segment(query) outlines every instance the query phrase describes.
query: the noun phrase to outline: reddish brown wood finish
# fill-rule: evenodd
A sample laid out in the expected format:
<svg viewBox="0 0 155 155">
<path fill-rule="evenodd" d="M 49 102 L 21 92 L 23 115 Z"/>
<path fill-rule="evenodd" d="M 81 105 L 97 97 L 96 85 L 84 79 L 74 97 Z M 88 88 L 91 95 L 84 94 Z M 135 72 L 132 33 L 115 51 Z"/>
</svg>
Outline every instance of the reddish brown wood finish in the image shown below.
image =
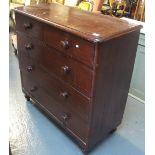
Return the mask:
<svg viewBox="0 0 155 155">
<path fill-rule="evenodd" d="M 84 121 L 74 112 L 69 109 L 60 103 L 60 101 L 59 101 L 44 91 L 45 90 L 41 88 L 36 81 L 22 72 L 21 73 L 22 79 L 22 83 L 24 91 L 25 92 L 33 99 L 35 99 L 39 105 L 51 115 L 53 116 L 56 121 L 68 131 L 72 133 L 71 134 L 79 137 L 79 141 L 86 141 L 86 140 L 88 133 L 88 124 Z M 68 116 L 68 119 L 64 119 L 65 114 L 66 115 Z M 32 91 L 32 87 L 35 87 L 36 89 Z"/>
<path fill-rule="evenodd" d="M 49 48 L 41 42 L 37 40 L 33 39 L 31 39 L 20 34 L 18 34 L 18 47 L 21 52 L 18 54 L 22 53 L 26 54 L 29 58 L 31 58 L 39 64 L 40 64 L 50 73 L 56 75 L 56 76 L 70 84 L 78 90 L 83 92 L 83 93 L 89 97 L 91 96 L 92 92 L 92 77 L 93 75 L 92 70 L 91 70 L 85 66 L 76 61 L 73 60 L 68 57 L 63 55 L 59 52 L 53 48 Z M 25 48 L 25 44 L 26 46 L 30 45 L 33 47 L 30 49 Z M 68 67 L 68 71 L 65 71 L 65 67 Z"/>
<path fill-rule="evenodd" d="M 48 94 L 52 96 L 62 104 L 63 106 L 68 108 L 76 113 L 86 122 L 88 122 L 88 118 L 90 109 L 90 100 L 88 99 L 82 94 L 61 81 L 53 78 L 54 77 L 49 76 L 48 72 L 44 71 L 41 66 L 34 61 L 30 59 L 26 58 L 26 56 L 19 54 L 19 61 L 20 69 L 24 74 L 25 75 L 29 77 L 29 79 L 35 80 L 38 83 L 39 87 L 43 88 Z M 32 71 L 30 72 L 27 70 L 28 66 L 32 66 Z M 63 95 L 66 91 L 67 95 Z"/>
<path fill-rule="evenodd" d="M 123 116 L 129 89 L 136 53 L 137 47 L 138 37 L 139 31 L 137 31 L 111 40 L 102 44 L 97 46 L 98 48 L 98 55 L 96 59 L 96 63 L 98 64 L 98 68 L 96 69 L 95 78 L 95 83 L 93 103 L 91 109 L 92 114 L 91 115 L 91 123 L 89 139 L 90 142 L 88 146 L 88 150 L 92 148 L 105 137 L 108 133 L 114 129 L 121 123 Z"/>
<path fill-rule="evenodd" d="M 89 151 L 99 142 L 112 131 L 121 123 L 124 111 L 134 64 L 139 33 L 141 26 L 139 25 L 134 25 L 116 18 L 94 14 L 68 7 L 55 4 L 50 5 L 39 5 L 22 7 L 15 9 L 16 20 L 17 24 L 18 55 L 19 61 L 19 65 L 21 72 L 22 87 L 27 99 L 31 98 L 38 106 L 42 109 L 66 131 L 72 136 L 85 151 Z"/>
<path fill-rule="evenodd" d="M 86 11 L 82 11 L 78 9 L 70 7 L 57 4 L 50 4 L 52 5 L 44 4 L 40 4 L 38 5 L 33 5 L 24 7 L 20 7 L 17 9 L 15 9 L 15 11 L 26 15 L 53 26 L 65 31 L 70 32 L 88 40 L 94 42 L 100 42 L 111 39 L 130 32 L 133 31 L 140 29 L 141 27 L 140 25 L 132 24 L 126 21 L 124 21 L 114 17 L 102 15 L 100 14 L 91 13 Z"/>
<path fill-rule="evenodd" d="M 29 17 L 23 17 L 23 16 L 19 14 L 18 13 L 16 17 L 17 23 L 17 24 L 16 28 L 18 32 L 21 32 L 28 36 L 33 37 L 35 37 L 31 39 L 32 38 L 27 38 L 27 44 L 31 43 L 32 42 L 36 42 L 35 38 L 42 41 L 46 44 L 66 54 L 83 63 L 88 65 L 88 66 L 92 67 L 94 63 L 94 54 L 95 56 L 94 49 L 94 44 L 92 44 L 89 42 L 74 35 L 72 35 L 70 34 L 54 27 L 52 27 L 46 24 L 40 24 Z M 25 25 L 30 26 L 27 28 L 25 28 Z"/>
<path fill-rule="evenodd" d="M 24 17 L 19 14 L 16 14 L 16 23 L 17 21 L 16 25 L 16 29 L 17 31 L 25 33 L 25 34 L 39 39 L 42 40 L 43 36 L 42 30 L 43 28 L 42 23 L 39 22 L 35 20 L 32 20 L 34 19 L 27 16 L 24 16 Z"/>
<path fill-rule="evenodd" d="M 50 46 L 55 48 L 64 53 L 80 61 L 85 64 L 89 65 L 91 67 L 93 66 L 94 60 L 94 54 L 95 56 L 94 49 L 94 44 L 91 43 L 85 40 L 70 34 L 66 32 L 63 32 L 56 28 L 52 28 L 51 26 L 46 26 L 45 28 L 44 39 L 46 43 Z M 66 42 L 67 46 L 63 45 L 66 44 L 63 42 Z"/>
</svg>

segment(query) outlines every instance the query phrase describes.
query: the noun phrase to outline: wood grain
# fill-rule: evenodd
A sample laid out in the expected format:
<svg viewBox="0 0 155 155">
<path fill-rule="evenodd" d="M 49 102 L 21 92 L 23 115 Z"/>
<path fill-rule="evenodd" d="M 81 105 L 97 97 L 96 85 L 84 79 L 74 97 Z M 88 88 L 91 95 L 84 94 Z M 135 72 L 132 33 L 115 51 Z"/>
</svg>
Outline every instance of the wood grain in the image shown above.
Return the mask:
<svg viewBox="0 0 155 155">
<path fill-rule="evenodd" d="M 142 27 L 142 26 L 131 23 L 128 22 L 114 17 L 97 14 L 84 11 L 74 8 L 57 4 L 41 4 L 37 5 L 33 5 L 24 7 L 20 7 L 14 10 L 17 12 L 22 14 L 26 14 L 26 15 L 34 18 L 35 19 L 56 27 L 62 30 L 70 32 L 88 40 L 94 42 L 99 42 L 108 40 L 133 31 L 137 30 Z"/>
<path fill-rule="evenodd" d="M 68 133 L 75 139 L 84 151 L 89 151 L 93 148 L 110 133 L 115 130 L 122 120 L 127 98 L 135 59 L 139 34 L 141 26 L 139 25 L 134 25 L 125 21 L 111 17 L 93 14 L 73 8 L 55 4 L 47 5 L 39 5 L 22 7 L 15 9 L 15 13 L 17 22 L 17 35 L 19 66 L 21 73 L 22 88 L 26 98 L 32 100 L 47 114 Z"/>
</svg>

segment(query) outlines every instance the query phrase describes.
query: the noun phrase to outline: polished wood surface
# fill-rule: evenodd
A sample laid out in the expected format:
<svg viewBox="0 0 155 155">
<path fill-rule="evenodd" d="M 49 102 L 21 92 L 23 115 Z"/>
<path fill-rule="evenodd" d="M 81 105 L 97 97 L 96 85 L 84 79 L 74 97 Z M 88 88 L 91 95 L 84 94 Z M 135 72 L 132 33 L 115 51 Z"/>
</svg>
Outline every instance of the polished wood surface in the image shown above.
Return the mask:
<svg viewBox="0 0 155 155">
<path fill-rule="evenodd" d="M 52 5 L 46 4 L 38 4 L 38 5 L 22 7 L 15 9 L 15 11 L 30 16 L 35 19 L 40 20 L 48 24 L 69 32 L 73 33 L 86 39 L 95 42 L 99 42 L 111 39 L 132 31 L 138 30 L 141 26 L 139 25 L 132 24 L 114 17 L 106 16 L 88 12 L 86 11 L 82 11 L 78 9 L 58 4 L 50 4 Z"/>
<path fill-rule="evenodd" d="M 92 67 L 94 62 L 94 55 L 95 55 L 94 51 L 95 45 L 85 40 L 73 35 L 69 35 L 68 33 L 58 30 L 60 29 L 53 28 L 52 30 L 51 26 L 46 26 L 45 28 L 44 39 L 47 44 L 48 45 L 57 49 L 62 52 L 63 52 L 71 57 L 72 57 Z"/>
<path fill-rule="evenodd" d="M 18 34 L 18 47 L 21 52 L 19 53 L 23 53 L 25 54 L 30 58 L 31 58 L 39 64 L 41 64 L 43 68 L 44 68 L 50 73 L 56 76 L 75 87 L 77 90 L 81 91 L 86 95 L 89 97 L 92 95 L 92 81 L 93 71 L 85 66 L 80 64 L 79 62 L 73 60 L 68 57 L 63 55 L 59 52 L 53 48 L 50 48 L 46 46 L 41 42 L 37 41 L 39 40 L 31 39 L 20 34 Z M 26 44 L 26 48 L 22 48 L 25 46 Z M 28 50 L 27 47 L 27 46 L 29 46 Z M 30 50 L 30 46 L 32 46 L 31 48 Z"/>
<path fill-rule="evenodd" d="M 39 69 L 41 68 L 39 64 L 38 64 L 32 60 L 25 57 L 27 56 L 23 55 L 20 55 L 19 53 L 18 57 L 19 57 L 20 70 L 27 76 L 31 79 L 36 81 L 40 87 L 44 89 L 47 93 L 55 98 L 64 106 L 68 108 L 76 113 L 81 117 L 82 117 L 87 123 L 90 109 L 90 99 L 89 99 L 82 94 L 71 87 L 68 87 L 68 85 L 62 81 L 55 78 L 51 76 L 45 71 L 43 69 Z M 28 70 L 28 66 L 30 69 L 30 66 L 32 66 L 32 70 L 30 71 Z M 41 81 L 43 82 L 40 82 Z M 33 89 L 33 86 L 32 87 Z"/>
<path fill-rule="evenodd" d="M 41 40 L 42 40 L 43 36 L 42 32 L 43 26 L 42 28 L 42 23 L 38 22 L 39 21 L 33 20 L 33 19 L 26 16 L 24 16 L 24 19 L 20 14 L 16 14 L 16 30 L 20 32 L 26 33 L 26 35 L 29 35 L 33 37 L 38 38 Z"/>
<path fill-rule="evenodd" d="M 18 49 L 19 66 L 21 73 L 21 80 L 23 93 L 24 93 L 27 100 L 31 100 L 35 103 L 58 124 L 70 135 L 77 141 L 84 151 L 89 151 L 105 137 L 116 129 L 119 124 L 121 123 L 125 107 L 136 54 L 138 39 L 141 26 L 139 25 L 134 25 L 118 19 L 101 15 L 97 15 L 72 8 L 55 4 L 50 5 L 43 5 L 29 6 L 21 8 L 17 8 L 15 11 L 17 27 L 16 26 Z"/>
<path fill-rule="evenodd" d="M 137 46 L 139 35 L 139 31 L 137 31 L 109 41 L 109 42 L 105 43 L 98 47 L 98 56 L 96 61 L 100 66 L 96 69 L 95 84 L 93 103 L 95 103 L 95 106 L 92 106 L 92 115 L 97 117 L 92 117 L 91 127 L 91 131 L 89 137 L 91 139 L 88 147 L 89 149 L 93 147 L 105 137 L 111 130 L 116 128 L 120 124 L 122 120 L 130 86 L 130 83 L 136 54 Z"/>
<path fill-rule="evenodd" d="M 79 137 L 79 141 L 86 141 L 86 140 L 88 133 L 88 124 L 79 117 L 75 112 L 70 110 L 61 104 L 60 103 L 60 102 L 53 97 L 47 93 L 41 88 L 39 86 L 34 79 L 32 79 L 24 74 L 25 73 L 21 72 L 22 82 L 23 87 L 23 91 L 27 93 L 34 101 L 37 101 L 39 107 L 40 105 L 41 107 L 41 108 L 51 115 L 52 115 L 52 118 L 58 122 L 64 129 L 72 133 L 72 135 L 78 136 Z M 36 89 L 32 91 L 32 87 L 36 87 Z M 64 118 L 67 117 L 69 118 Z"/>
</svg>

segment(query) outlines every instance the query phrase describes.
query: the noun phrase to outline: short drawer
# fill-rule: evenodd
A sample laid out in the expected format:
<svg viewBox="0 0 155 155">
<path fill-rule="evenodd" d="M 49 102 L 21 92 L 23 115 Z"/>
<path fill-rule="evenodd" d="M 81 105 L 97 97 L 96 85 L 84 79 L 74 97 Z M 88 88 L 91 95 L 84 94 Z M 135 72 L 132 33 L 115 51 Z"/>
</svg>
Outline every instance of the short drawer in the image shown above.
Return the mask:
<svg viewBox="0 0 155 155">
<path fill-rule="evenodd" d="M 43 45 L 43 43 L 38 41 L 38 42 L 34 39 L 24 36 L 18 34 L 17 39 L 18 39 L 19 59 L 26 56 L 41 65 L 42 65 L 45 70 L 51 74 L 64 81 L 68 83 L 76 89 L 84 94 L 89 97 L 91 96 L 92 86 L 93 70 L 92 70 L 88 67 L 76 61 L 57 51 L 56 49 L 47 47 L 46 45 Z"/>
<path fill-rule="evenodd" d="M 50 46 L 57 49 L 61 52 L 62 52 L 79 61 L 92 67 L 94 62 L 95 49 L 94 44 L 90 43 L 90 42 L 73 35 L 66 32 L 64 32 L 56 28 L 46 25 L 45 29 L 44 30 L 44 42 Z"/>
<path fill-rule="evenodd" d="M 41 40 L 43 39 L 43 26 L 41 22 L 39 22 L 32 18 L 27 16 L 24 16 L 16 12 L 15 16 L 16 20 L 16 31 L 19 32 L 25 33 L 26 35 L 31 36 L 37 38 Z"/>
<path fill-rule="evenodd" d="M 36 64 L 30 60 L 24 58 L 21 60 L 20 58 L 20 67 L 23 73 L 31 79 L 35 80 L 41 88 L 43 88 L 48 94 L 52 96 L 62 104 L 62 106 L 66 107 L 75 112 L 83 120 L 88 122 L 89 118 L 90 104 L 90 99 L 89 99 L 82 94 L 77 91 L 71 87 L 61 81 L 50 76 L 47 72 L 42 69 L 39 68 L 39 65 Z"/>
<path fill-rule="evenodd" d="M 87 136 L 88 132 L 88 124 L 77 116 L 75 112 L 74 112 L 64 107 L 66 106 L 62 106 L 62 104 L 50 95 L 47 93 L 41 88 L 39 86 L 36 82 L 36 81 L 32 79 L 28 76 L 21 72 L 22 84 L 22 85 L 24 92 L 28 93 L 32 99 L 35 99 L 41 107 L 41 108 L 53 116 L 53 117 L 61 126 L 74 135 L 79 136 L 82 141 L 86 141 Z"/>
<path fill-rule="evenodd" d="M 49 25 L 38 21 L 30 17 L 21 15 L 22 14 L 16 13 L 16 19 L 17 23 L 16 24 L 16 28 L 17 32 L 21 32 L 26 34 L 26 35 L 34 37 L 42 41 L 46 44 L 54 48 L 55 48 L 61 52 L 68 55 L 68 56 L 72 57 L 77 60 L 89 66 L 90 67 L 92 67 L 94 63 L 95 48 L 94 44 L 79 37 L 73 35 L 69 33 L 63 31 L 57 28 L 53 27 Z"/>
</svg>

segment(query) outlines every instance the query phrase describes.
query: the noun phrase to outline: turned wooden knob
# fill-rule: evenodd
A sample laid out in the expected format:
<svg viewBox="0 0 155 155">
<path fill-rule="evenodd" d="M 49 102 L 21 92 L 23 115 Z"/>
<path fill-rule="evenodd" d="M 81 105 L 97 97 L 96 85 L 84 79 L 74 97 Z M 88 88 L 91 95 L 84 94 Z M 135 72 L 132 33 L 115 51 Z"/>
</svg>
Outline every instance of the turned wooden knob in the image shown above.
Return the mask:
<svg viewBox="0 0 155 155">
<path fill-rule="evenodd" d="M 28 72 L 32 72 L 33 68 L 32 66 L 27 66 L 27 70 Z"/>
<path fill-rule="evenodd" d="M 68 121 L 71 117 L 69 114 L 65 114 L 60 117 L 65 121 Z"/>
<path fill-rule="evenodd" d="M 64 74 L 68 74 L 70 72 L 70 68 L 69 67 L 65 65 L 66 66 L 62 66 L 62 69 Z"/>
<path fill-rule="evenodd" d="M 60 44 L 62 48 L 67 49 L 69 48 L 69 42 L 67 41 L 60 41 Z"/>
<path fill-rule="evenodd" d="M 31 50 L 33 48 L 33 44 L 31 43 L 29 43 L 25 45 L 25 47 L 27 50 Z"/>
<path fill-rule="evenodd" d="M 23 25 L 25 29 L 31 29 L 32 28 L 32 24 L 30 23 L 24 23 Z"/>
<path fill-rule="evenodd" d="M 60 93 L 60 96 L 64 97 L 62 98 L 67 98 L 69 96 L 68 92 L 64 92 Z"/>
</svg>

